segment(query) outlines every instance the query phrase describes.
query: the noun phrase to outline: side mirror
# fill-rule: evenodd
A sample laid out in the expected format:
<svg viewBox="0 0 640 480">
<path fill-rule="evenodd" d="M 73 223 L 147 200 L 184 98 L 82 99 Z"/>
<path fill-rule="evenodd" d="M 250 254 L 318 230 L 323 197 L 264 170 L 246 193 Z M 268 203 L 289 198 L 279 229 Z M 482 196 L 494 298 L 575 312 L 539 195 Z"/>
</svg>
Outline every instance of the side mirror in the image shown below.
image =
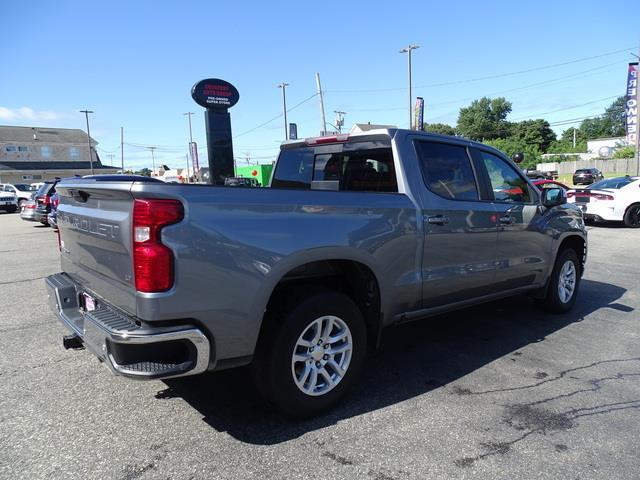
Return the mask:
<svg viewBox="0 0 640 480">
<path fill-rule="evenodd" d="M 542 203 L 544 207 L 550 208 L 559 205 L 565 204 L 567 201 L 566 193 L 564 189 L 560 188 L 548 188 L 542 190 Z"/>
<path fill-rule="evenodd" d="M 512 156 L 512 160 L 517 164 L 519 164 L 523 162 L 524 160 L 524 154 L 522 153 L 516 153 Z"/>
</svg>

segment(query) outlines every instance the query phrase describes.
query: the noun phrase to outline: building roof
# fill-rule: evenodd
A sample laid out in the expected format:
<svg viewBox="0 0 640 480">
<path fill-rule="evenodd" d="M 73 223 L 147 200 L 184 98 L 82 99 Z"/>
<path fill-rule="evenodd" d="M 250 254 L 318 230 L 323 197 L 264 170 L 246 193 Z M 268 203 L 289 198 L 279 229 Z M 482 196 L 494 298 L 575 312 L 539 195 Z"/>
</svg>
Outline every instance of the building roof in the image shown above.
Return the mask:
<svg viewBox="0 0 640 480">
<path fill-rule="evenodd" d="M 26 162 L 0 162 L 0 171 L 9 171 L 13 170 L 20 171 L 37 171 L 44 170 L 48 171 L 55 170 L 90 170 L 90 166 L 88 161 L 57 161 L 35 162 L 28 161 Z M 121 168 L 118 167 L 103 165 L 98 161 L 93 161 L 93 169 L 109 169 L 118 170 Z"/>
<path fill-rule="evenodd" d="M 34 143 L 34 142 L 50 144 L 87 144 L 87 134 L 81 129 L 35 127 L 13 126 L 0 125 L 0 142 L 7 143 Z M 94 146 L 98 143 L 92 137 L 91 141 Z"/>
</svg>

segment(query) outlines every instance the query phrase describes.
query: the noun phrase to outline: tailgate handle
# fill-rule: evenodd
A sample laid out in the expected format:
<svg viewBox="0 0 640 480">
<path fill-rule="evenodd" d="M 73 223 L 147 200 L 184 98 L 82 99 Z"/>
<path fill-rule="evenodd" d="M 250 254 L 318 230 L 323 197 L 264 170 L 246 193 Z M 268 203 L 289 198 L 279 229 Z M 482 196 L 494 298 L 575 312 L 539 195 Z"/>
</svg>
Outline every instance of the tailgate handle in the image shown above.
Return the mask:
<svg viewBox="0 0 640 480">
<path fill-rule="evenodd" d="M 86 202 L 90 195 L 88 192 L 81 190 L 70 189 L 69 192 L 74 199 L 79 202 L 85 203 Z"/>
</svg>

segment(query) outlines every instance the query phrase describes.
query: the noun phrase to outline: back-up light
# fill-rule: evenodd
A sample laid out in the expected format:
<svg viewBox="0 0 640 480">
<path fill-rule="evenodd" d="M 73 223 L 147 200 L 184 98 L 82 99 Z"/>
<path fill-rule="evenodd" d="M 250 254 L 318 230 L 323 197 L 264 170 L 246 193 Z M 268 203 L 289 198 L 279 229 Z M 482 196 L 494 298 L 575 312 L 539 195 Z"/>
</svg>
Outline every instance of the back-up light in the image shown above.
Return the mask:
<svg viewBox="0 0 640 480">
<path fill-rule="evenodd" d="M 305 139 L 305 143 L 308 145 L 313 145 L 331 143 L 335 143 L 346 142 L 349 138 L 349 134 L 345 134 L 339 135 L 320 137 L 316 137 L 310 138 Z"/>
<path fill-rule="evenodd" d="M 165 226 L 179 222 L 184 216 L 183 206 L 180 201 L 163 199 L 135 199 L 133 211 L 133 248 L 134 274 L 136 290 L 147 293 L 160 292 L 168 290 L 174 285 L 174 257 L 172 251 L 166 246 L 161 243 L 161 229 Z"/>
</svg>

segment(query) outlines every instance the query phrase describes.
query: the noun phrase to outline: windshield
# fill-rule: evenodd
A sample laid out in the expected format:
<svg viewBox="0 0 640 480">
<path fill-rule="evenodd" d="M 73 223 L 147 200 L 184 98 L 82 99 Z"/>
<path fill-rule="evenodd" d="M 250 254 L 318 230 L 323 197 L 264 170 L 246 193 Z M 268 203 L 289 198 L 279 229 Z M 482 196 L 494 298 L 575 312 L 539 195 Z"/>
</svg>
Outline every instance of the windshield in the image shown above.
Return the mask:
<svg viewBox="0 0 640 480">
<path fill-rule="evenodd" d="M 15 184 L 14 187 L 19 190 L 25 192 L 31 192 L 36 191 L 35 187 L 30 186 L 32 185 L 22 184 Z"/>
<path fill-rule="evenodd" d="M 594 183 L 587 187 L 587 189 L 619 189 L 631 183 L 635 180 L 630 177 L 619 177 L 615 178 L 605 179 L 598 182 Z"/>
</svg>

